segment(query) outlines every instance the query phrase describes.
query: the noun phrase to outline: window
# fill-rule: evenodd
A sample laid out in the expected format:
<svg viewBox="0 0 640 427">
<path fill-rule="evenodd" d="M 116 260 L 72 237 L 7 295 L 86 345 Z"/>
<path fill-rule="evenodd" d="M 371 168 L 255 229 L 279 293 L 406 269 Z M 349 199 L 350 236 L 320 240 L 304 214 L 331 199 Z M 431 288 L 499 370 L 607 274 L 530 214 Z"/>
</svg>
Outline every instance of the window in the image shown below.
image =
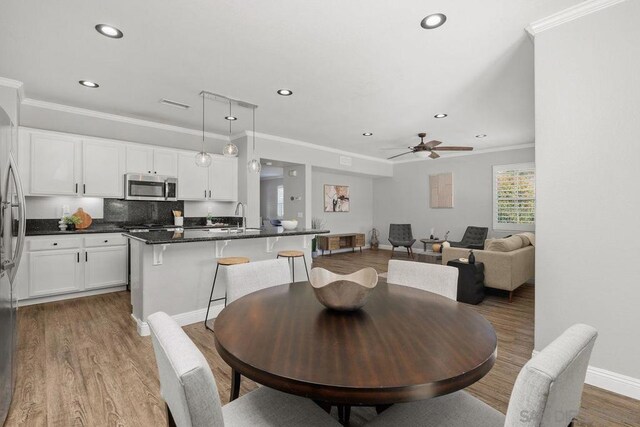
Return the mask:
<svg viewBox="0 0 640 427">
<path fill-rule="evenodd" d="M 493 206 L 493 228 L 497 230 L 533 231 L 535 227 L 535 163 L 530 163 L 493 166 L 493 191 L 494 195 Z"/>
<path fill-rule="evenodd" d="M 277 217 L 279 218 L 283 218 L 284 214 L 284 189 L 283 185 L 278 185 L 277 188 Z"/>
</svg>

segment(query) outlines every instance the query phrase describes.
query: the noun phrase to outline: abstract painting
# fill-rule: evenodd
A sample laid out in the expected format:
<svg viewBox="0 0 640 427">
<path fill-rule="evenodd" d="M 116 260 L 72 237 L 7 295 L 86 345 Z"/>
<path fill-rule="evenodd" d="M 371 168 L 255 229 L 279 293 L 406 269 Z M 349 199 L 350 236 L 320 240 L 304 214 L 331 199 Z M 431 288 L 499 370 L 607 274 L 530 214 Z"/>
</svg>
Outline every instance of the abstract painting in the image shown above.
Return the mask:
<svg viewBox="0 0 640 427">
<path fill-rule="evenodd" d="M 324 212 L 350 212 L 350 201 L 349 186 L 337 185 L 332 185 L 324 184 Z"/>
<path fill-rule="evenodd" d="M 430 199 L 430 208 L 454 208 L 453 183 L 453 177 L 452 173 L 443 173 L 436 175 L 429 175 Z"/>
</svg>

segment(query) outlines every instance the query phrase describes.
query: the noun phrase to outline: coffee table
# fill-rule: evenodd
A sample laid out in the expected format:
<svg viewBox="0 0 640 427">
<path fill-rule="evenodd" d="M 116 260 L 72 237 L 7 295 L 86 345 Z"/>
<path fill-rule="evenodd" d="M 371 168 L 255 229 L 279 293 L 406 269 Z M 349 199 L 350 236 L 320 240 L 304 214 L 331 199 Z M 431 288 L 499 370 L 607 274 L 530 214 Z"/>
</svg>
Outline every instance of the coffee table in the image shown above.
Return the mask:
<svg viewBox="0 0 640 427">
<path fill-rule="evenodd" d="M 423 243 L 423 247 L 425 252 L 427 251 L 427 245 L 432 245 L 438 243 L 442 243 L 446 240 L 424 238 L 426 239 L 420 239 L 420 243 L 421 241 Z"/>
<path fill-rule="evenodd" d="M 434 252 L 430 250 L 425 250 L 425 252 L 416 254 L 418 255 L 418 261 L 427 263 L 436 264 L 441 264 L 442 262 L 442 253 Z"/>
</svg>

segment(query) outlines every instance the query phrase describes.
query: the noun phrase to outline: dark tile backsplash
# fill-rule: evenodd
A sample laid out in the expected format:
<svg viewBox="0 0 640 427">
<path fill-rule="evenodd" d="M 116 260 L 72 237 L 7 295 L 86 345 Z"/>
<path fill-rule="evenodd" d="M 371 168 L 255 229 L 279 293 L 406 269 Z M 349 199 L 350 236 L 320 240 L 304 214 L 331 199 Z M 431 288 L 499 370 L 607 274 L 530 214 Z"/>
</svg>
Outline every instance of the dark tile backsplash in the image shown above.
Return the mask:
<svg viewBox="0 0 640 427">
<path fill-rule="evenodd" d="M 114 223 L 139 224 L 149 223 L 164 224 L 173 224 L 173 217 L 172 210 L 178 210 L 184 213 L 184 201 L 135 201 L 115 199 L 104 199 L 104 221 Z"/>
</svg>

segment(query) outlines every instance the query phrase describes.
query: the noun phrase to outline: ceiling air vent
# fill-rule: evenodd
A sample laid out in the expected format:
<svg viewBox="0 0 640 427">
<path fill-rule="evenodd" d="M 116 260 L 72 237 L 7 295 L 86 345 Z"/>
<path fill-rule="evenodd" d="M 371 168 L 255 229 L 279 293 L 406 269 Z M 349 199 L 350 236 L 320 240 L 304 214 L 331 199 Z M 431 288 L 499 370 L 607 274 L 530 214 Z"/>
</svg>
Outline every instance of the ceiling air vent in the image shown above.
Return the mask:
<svg viewBox="0 0 640 427">
<path fill-rule="evenodd" d="M 176 108 L 185 109 L 185 110 L 190 108 L 190 105 L 189 105 L 175 101 L 163 98 L 160 102 L 162 104 L 174 107 Z"/>
</svg>

